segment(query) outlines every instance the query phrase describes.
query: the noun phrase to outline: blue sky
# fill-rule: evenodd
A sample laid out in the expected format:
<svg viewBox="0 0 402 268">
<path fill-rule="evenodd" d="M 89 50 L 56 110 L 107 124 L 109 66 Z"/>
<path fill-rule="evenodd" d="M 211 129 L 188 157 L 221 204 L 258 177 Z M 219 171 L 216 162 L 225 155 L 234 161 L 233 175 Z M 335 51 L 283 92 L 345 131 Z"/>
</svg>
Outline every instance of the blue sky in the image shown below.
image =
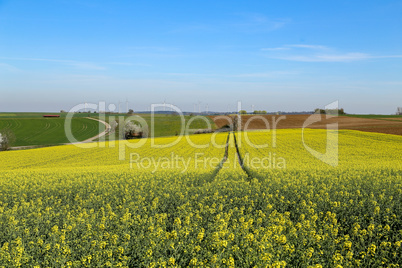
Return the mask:
<svg viewBox="0 0 402 268">
<path fill-rule="evenodd" d="M 293 111 L 312 110 L 337 100 L 348 113 L 395 113 L 397 107 L 402 105 L 402 1 L 162 1 L 70 1 L 66 0 L 40 1 L 0 1 L 0 111 L 51 111 L 68 110 L 79 103 L 104 101 L 108 103 L 129 100 L 129 106 L 135 110 L 147 110 L 150 104 L 166 101 L 192 112 L 195 103 L 199 103 L 203 111 L 208 104 L 210 110 L 219 111 L 234 110 L 240 100 L 244 109 L 250 111 L 253 104 L 255 109 L 271 111 Z"/>
</svg>

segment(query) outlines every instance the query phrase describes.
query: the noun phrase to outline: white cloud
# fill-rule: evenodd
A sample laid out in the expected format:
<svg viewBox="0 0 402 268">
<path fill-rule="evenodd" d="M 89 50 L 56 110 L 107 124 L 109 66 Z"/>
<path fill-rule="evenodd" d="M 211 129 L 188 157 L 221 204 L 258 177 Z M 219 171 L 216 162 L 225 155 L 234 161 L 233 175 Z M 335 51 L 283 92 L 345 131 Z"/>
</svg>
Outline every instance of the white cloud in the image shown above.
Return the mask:
<svg viewBox="0 0 402 268">
<path fill-rule="evenodd" d="M 321 50 L 330 49 L 327 46 L 317 45 L 298 44 L 293 44 L 295 45 L 287 45 L 287 47 L 300 48 L 310 49 L 317 50 Z"/>
<path fill-rule="evenodd" d="M 102 66 L 90 62 L 86 62 L 71 60 L 49 59 L 39 58 L 10 58 L 2 57 L 2 59 L 12 60 L 25 61 L 36 61 L 51 62 L 58 63 L 70 66 L 72 66 L 79 69 L 100 70 L 105 70 L 106 68 Z"/>
<path fill-rule="evenodd" d="M 346 62 L 357 61 L 380 58 L 402 58 L 402 55 L 393 55 L 375 56 L 367 53 L 355 52 L 347 52 L 341 53 L 334 50 L 329 47 L 321 45 L 295 44 L 291 45 L 285 45 L 281 47 L 271 48 L 262 48 L 261 51 L 265 51 L 270 54 L 265 55 L 270 58 L 290 61 L 309 62 Z"/>
<path fill-rule="evenodd" d="M 274 31 L 284 27 L 292 21 L 288 18 L 271 18 L 259 13 L 250 13 L 245 12 L 241 13 L 237 13 L 233 14 L 235 17 L 229 20 L 216 20 L 209 23 L 198 23 L 196 22 L 188 24 L 185 26 L 181 26 L 171 30 L 166 33 L 172 34 L 181 33 L 196 33 L 200 32 L 213 33 L 227 32 L 230 31 L 248 33 L 257 33 Z"/>
<path fill-rule="evenodd" d="M 0 70 L 11 71 L 11 72 L 18 71 L 20 70 L 14 66 L 11 65 L 6 63 L 0 63 Z"/>
<path fill-rule="evenodd" d="M 275 51 L 290 50 L 294 48 L 298 48 L 316 50 L 325 50 L 329 49 L 329 47 L 320 45 L 316 45 L 300 44 L 293 44 L 289 45 L 285 45 L 280 47 L 268 48 L 263 48 L 260 50 L 265 51 Z"/>
<path fill-rule="evenodd" d="M 299 72 L 289 71 L 273 71 L 271 72 L 252 73 L 247 73 L 235 75 L 233 75 L 233 77 L 246 78 L 275 78 L 292 75 L 296 75 L 300 73 Z"/>
<path fill-rule="evenodd" d="M 287 18 L 275 18 L 277 19 L 270 18 L 262 14 L 256 13 L 241 13 L 237 15 L 241 15 L 242 19 L 235 23 L 230 24 L 231 26 L 239 31 L 254 32 L 264 32 L 277 30 L 284 27 L 285 25 L 289 24 L 291 20 Z"/>
<path fill-rule="evenodd" d="M 373 58 L 402 58 L 402 55 L 389 55 L 387 56 L 373 56 Z"/>
<path fill-rule="evenodd" d="M 273 48 L 263 48 L 260 50 L 265 51 L 277 51 L 288 50 L 291 48 L 287 47 L 277 47 Z"/>
<path fill-rule="evenodd" d="M 328 54 L 306 55 L 295 55 L 283 56 L 273 57 L 273 58 L 291 61 L 310 62 L 348 62 L 353 61 L 364 60 L 372 58 L 369 54 L 361 53 L 346 53 L 344 54 Z"/>
<path fill-rule="evenodd" d="M 75 67 L 79 69 L 97 70 L 105 70 L 106 68 L 102 66 L 93 63 L 87 62 L 69 61 L 58 61 L 58 62 Z"/>
</svg>

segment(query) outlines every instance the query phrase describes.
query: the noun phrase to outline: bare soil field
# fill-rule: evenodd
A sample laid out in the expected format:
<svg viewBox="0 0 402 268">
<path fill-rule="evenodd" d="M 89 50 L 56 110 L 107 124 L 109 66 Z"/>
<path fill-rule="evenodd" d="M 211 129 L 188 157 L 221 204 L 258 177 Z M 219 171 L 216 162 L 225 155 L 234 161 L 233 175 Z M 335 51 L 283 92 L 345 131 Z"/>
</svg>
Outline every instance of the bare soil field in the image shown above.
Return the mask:
<svg viewBox="0 0 402 268">
<path fill-rule="evenodd" d="M 384 118 L 384 120 L 398 121 L 402 121 L 402 118 Z"/>
<path fill-rule="evenodd" d="M 328 119 L 327 120 L 323 114 L 320 121 L 310 124 L 305 125 L 308 119 L 312 115 L 242 115 L 242 128 L 250 130 L 253 129 L 277 129 L 300 128 L 304 127 L 322 129 L 326 129 L 328 124 L 338 123 L 338 129 L 347 129 L 381 133 L 398 135 L 402 135 L 402 120 L 396 120 L 394 118 L 387 120 L 383 119 L 379 120 L 353 117 L 341 116 L 333 117 Z M 221 116 L 210 116 L 218 128 L 222 127 L 228 124 L 228 121 Z"/>
</svg>

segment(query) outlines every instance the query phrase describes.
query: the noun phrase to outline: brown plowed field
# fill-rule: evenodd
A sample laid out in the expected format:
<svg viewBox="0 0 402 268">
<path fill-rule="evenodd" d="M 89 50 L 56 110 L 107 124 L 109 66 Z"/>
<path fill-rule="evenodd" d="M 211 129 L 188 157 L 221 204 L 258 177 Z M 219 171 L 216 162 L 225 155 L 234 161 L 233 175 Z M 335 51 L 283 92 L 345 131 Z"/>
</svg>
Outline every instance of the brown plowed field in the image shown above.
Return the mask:
<svg viewBox="0 0 402 268">
<path fill-rule="evenodd" d="M 326 119 L 324 115 L 320 116 L 315 114 L 315 118 L 321 118 L 321 121 L 310 124 L 307 124 L 307 120 L 312 115 L 242 115 L 242 128 L 251 130 L 254 129 L 275 129 L 302 128 L 305 124 L 305 127 L 323 129 L 327 128 L 328 124 L 338 123 L 338 129 L 347 129 L 390 134 L 402 135 L 402 120 L 395 120 L 395 118 L 385 119 L 377 120 L 379 119 L 370 119 L 353 117 L 341 116 Z M 222 116 L 211 116 L 218 128 L 228 124 L 228 121 Z"/>
</svg>

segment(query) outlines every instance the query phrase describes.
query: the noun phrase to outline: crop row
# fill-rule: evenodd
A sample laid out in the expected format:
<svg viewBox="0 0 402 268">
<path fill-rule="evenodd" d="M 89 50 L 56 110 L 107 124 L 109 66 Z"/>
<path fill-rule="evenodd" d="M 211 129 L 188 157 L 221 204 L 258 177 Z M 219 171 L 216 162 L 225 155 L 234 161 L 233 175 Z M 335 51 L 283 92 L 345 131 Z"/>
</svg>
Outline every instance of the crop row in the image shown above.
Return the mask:
<svg viewBox="0 0 402 268">
<path fill-rule="evenodd" d="M 227 159 L 218 173 L 212 178 L 216 165 L 200 167 L 193 155 L 202 154 L 208 159 L 215 157 L 220 161 L 224 155 L 227 134 L 216 135 L 216 140 L 222 147 L 194 148 L 185 139 L 172 147 L 155 149 L 149 144 L 137 149 L 125 146 L 125 160 L 119 160 L 119 144 L 101 143 L 97 147 L 85 149 L 66 146 L 0 154 L 0 267 L 286 267 L 399 267 L 402 263 L 402 175 L 400 159 L 396 160 L 401 148 L 400 137 L 347 131 L 339 132 L 339 165 L 335 167 L 328 166 L 308 154 L 296 130 L 277 130 L 276 148 L 272 146 L 272 132 L 249 132 L 248 137 L 253 144 L 247 143 L 246 137 L 236 134 L 240 153 L 243 159 L 247 153 L 250 161 L 244 163 L 256 176 L 251 178 L 241 169 L 235 148 L 234 135 L 230 135 Z M 130 168 L 130 157 L 132 153 L 141 155 L 139 159 L 155 158 L 171 164 L 157 169 L 134 166 Z M 305 139 L 309 146 L 317 151 L 325 148 L 326 133 L 320 130 L 309 130 Z M 274 152 L 276 158 L 283 157 L 287 168 L 272 165 L 254 166 L 261 158 L 272 159 Z M 189 168 L 185 171 L 172 165 L 171 153 L 190 160 Z M 196 144 L 208 143 L 212 135 L 199 135 L 191 137 Z M 159 144 L 172 142 L 173 137 L 158 140 Z M 270 147 L 256 148 L 255 144 L 271 143 Z"/>
</svg>

